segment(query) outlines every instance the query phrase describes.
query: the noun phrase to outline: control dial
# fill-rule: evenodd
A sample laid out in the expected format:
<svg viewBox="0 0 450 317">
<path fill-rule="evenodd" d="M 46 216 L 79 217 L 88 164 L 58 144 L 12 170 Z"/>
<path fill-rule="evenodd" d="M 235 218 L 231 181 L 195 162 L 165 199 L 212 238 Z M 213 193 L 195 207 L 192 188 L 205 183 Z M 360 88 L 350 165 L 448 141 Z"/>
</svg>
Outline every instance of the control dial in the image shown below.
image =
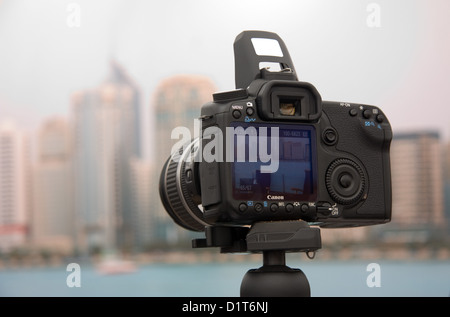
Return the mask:
<svg viewBox="0 0 450 317">
<path fill-rule="evenodd" d="M 343 205 L 349 205 L 358 201 L 363 194 L 366 187 L 366 177 L 362 168 L 352 160 L 344 158 L 340 158 L 332 162 L 328 168 L 326 174 L 326 185 L 328 192 L 334 201 Z"/>
</svg>

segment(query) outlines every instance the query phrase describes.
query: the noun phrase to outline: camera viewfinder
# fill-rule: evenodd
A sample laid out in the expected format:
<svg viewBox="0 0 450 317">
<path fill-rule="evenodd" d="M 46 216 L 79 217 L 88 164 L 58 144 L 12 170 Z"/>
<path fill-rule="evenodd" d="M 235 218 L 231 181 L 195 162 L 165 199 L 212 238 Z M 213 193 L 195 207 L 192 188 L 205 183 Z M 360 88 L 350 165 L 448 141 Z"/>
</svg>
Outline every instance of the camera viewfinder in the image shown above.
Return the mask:
<svg viewBox="0 0 450 317">
<path fill-rule="evenodd" d="M 301 100 L 299 99 L 280 98 L 279 101 L 279 110 L 281 115 L 289 116 L 293 116 L 300 111 Z"/>
</svg>

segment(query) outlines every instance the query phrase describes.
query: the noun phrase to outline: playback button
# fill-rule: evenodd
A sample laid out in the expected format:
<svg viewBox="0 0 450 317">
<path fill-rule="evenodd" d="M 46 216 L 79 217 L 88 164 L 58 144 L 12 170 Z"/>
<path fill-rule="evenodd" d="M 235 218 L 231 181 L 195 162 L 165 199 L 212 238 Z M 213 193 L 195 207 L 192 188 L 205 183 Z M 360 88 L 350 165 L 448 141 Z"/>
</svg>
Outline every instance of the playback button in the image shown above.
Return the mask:
<svg viewBox="0 0 450 317">
<path fill-rule="evenodd" d="M 259 203 L 256 203 L 254 207 L 254 209 L 257 213 L 261 213 L 263 210 L 263 205 Z"/>
</svg>

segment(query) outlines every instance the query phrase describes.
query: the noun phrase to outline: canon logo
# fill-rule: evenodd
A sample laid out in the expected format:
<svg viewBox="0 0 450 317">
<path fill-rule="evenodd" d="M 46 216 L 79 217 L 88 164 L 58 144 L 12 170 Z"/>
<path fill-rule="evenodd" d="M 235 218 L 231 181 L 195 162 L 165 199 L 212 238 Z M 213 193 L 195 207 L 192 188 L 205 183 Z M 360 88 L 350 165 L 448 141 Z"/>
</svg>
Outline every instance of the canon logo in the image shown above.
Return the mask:
<svg viewBox="0 0 450 317">
<path fill-rule="evenodd" d="M 270 200 L 284 200 L 284 196 L 277 196 L 271 195 L 267 195 L 267 199 Z"/>
</svg>

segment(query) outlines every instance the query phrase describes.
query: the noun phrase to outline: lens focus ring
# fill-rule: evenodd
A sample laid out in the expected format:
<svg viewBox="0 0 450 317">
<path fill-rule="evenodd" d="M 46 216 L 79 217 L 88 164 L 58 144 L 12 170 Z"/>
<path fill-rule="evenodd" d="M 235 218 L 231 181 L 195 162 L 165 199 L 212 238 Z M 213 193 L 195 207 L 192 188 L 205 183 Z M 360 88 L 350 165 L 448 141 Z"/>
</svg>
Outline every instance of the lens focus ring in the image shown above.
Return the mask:
<svg viewBox="0 0 450 317">
<path fill-rule="evenodd" d="M 185 187 L 184 170 L 185 163 L 183 159 L 183 153 L 181 149 L 169 159 L 161 175 L 160 186 L 160 191 L 162 200 L 167 211 L 174 221 L 179 225 L 189 230 L 198 231 L 204 231 L 205 224 L 202 219 L 203 214 L 193 201 Z M 185 151 L 190 151 L 191 144 Z"/>
</svg>

